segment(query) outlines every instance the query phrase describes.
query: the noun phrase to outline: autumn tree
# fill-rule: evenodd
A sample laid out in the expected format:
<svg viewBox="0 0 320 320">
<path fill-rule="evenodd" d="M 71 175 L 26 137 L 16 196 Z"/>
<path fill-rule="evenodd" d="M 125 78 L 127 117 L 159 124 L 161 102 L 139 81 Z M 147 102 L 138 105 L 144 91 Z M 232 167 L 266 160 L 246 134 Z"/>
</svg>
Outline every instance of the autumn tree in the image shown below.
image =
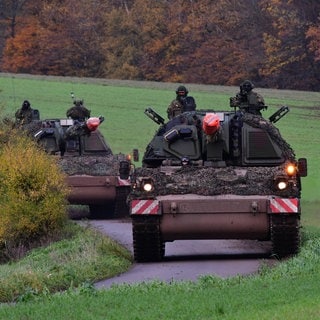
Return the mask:
<svg viewBox="0 0 320 320">
<path fill-rule="evenodd" d="M 100 75 L 100 68 L 103 58 L 100 53 L 100 39 L 97 35 L 101 25 L 100 13 L 103 5 L 97 2 L 88 2 L 84 0 L 71 0 L 66 3 L 56 0 L 54 1 L 42 1 L 38 12 L 24 19 L 25 23 L 25 27 L 17 30 L 15 36 L 7 40 L 2 63 L 4 69 L 13 72 L 27 72 L 57 75 L 96 76 Z"/>
<path fill-rule="evenodd" d="M 320 23 L 319 25 L 315 25 L 311 26 L 310 27 L 307 32 L 307 38 L 310 40 L 309 43 L 308 47 L 310 51 L 314 54 L 315 61 L 320 61 Z M 319 19 L 320 21 L 320 16 Z"/>
<path fill-rule="evenodd" d="M 120 9 L 114 8 L 105 14 L 104 18 L 106 22 L 104 31 L 105 37 L 102 41 L 101 46 L 105 59 L 103 68 L 105 76 L 110 78 L 131 79 L 137 79 L 141 78 L 141 74 L 139 71 L 139 65 L 141 53 L 141 46 L 140 31 L 134 20 L 131 9 L 126 6 Z"/>
<path fill-rule="evenodd" d="M 291 1 L 286 1 L 274 0 L 268 1 L 262 0 L 261 5 L 262 9 L 269 18 L 272 28 L 264 33 L 264 44 L 266 60 L 261 72 L 268 80 L 268 84 L 273 87 L 282 88 L 316 89 L 319 85 L 319 79 L 317 76 L 319 70 L 315 65 L 308 49 L 308 43 L 306 36 L 309 21 L 305 19 L 304 11 L 299 10 L 301 7 L 295 7 Z"/>
<path fill-rule="evenodd" d="M 64 1 L 60 0 L 2 0 L 0 6 L 6 10 L 0 12 L 0 29 L 7 22 L 6 43 L 2 60 L 2 70 L 8 71 L 57 75 L 79 76 L 214 84 L 238 85 L 241 81 L 248 78 L 258 86 L 317 90 L 320 86 L 319 77 L 319 38 L 320 24 L 318 19 L 320 4 L 317 0 L 307 0 L 302 2 L 298 0 L 160 0 L 97 0 L 93 1 L 79 0 Z"/>
<path fill-rule="evenodd" d="M 254 81 L 259 80 L 258 68 L 263 58 L 263 53 L 260 42 L 262 32 L 261 27 L 263 20 L 260 16 L 260 11 L 253 0 L 251 4 L 246 1 L 231 1 L 219 0 L 214 3 L 211 1 L 201 1 L 194 12 L 197 23 L 195 27 L 197 29 L 195 50 L 190 60 L 190 65 L 192 72 L 187 76 L 194 82 L 199 82 L 202 76 L 206 83 L 221 84 L 238 84 L 247 77 Z"/>
<path fill-rule="evenodd" d="M 1 57 L 5 44 L 7 38 L 12 38 L 15 36 L 16 30 L 24 20 L 18 18 L 23 15 L 24 15 L 28 8 L 29 3 L 33 0 L 1 0 L 0 3 L 0 55 Z"/>
<path fill-rule="evenodd" d="M 315 66 L 315 68 L 317 72 L 316 77 L 319 73 L 320 65 L 320 13 L 319 15 L 320 9 L 320 3 L 317 1 L 311 0 L 308 6 L 305 6 L 305 10 L 309 10 L 307 12 L 310 23 L 308 29 L 306 33 L 306 37 L 308 41 L 308 48 L 314 60 L 313 62 Z"/>
<path fill-rule="evenodd" d="M 8 21 L 10 38 L 15 36 L 17 22 L 17 18 L 21 13 L 25 6 L 29 3 L 30 3 L 30 0 L 1 0 L 0 5 L 0 14 L 1 20 L 6 20 Z"/>
</svg>

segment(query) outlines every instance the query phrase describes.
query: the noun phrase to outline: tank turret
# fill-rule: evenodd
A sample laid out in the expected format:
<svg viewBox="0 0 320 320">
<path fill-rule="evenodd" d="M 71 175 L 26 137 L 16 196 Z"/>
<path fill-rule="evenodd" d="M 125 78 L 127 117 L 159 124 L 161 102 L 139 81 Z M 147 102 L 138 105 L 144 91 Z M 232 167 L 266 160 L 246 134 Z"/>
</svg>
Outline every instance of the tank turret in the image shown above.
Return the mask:
<svg viewBox="0 0 320 320">
<path fill-rule="evenodd" d="M 166 123 L 159 123 L 161 126 L 148 146 L 143 159 L 143 166 L 150 167 L 156 167 L 160 166 L 164 160 L 178 161 L 184 158 L 188 158 L 190 163 L 202 161 L 204 166 L 212 166 L 221 167 L 234 165 L 241 166 L 245 166 L 260 165 L 275 166 L 285 162 L 287 160 L 293 160 L 295 156 L 293 151 L 281 136 L 277 128 L 273 125 L 275 120 L 279 120 L 280 115 L 278 111 L 267 120 L 260 116 L 239 111 L 235 112 L 215 112 L 211 110 L 201 111 L 187 112 L 178 116 Z M 280 110 L 287 112 L 288 109 L 283 107 Z M 150 107 L 145 113 L 150 114 Z M 156 120 L 160 117 L 156 115 Z"/>
</svg>

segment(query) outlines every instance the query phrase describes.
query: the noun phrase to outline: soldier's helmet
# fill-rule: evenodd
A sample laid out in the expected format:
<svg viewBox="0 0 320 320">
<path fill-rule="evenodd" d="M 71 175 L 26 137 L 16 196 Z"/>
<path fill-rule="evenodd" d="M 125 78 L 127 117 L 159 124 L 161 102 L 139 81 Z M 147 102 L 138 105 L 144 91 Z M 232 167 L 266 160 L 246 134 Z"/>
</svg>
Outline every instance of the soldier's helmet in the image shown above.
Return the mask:
<svg viewBox="0 0 320 320">
<path fill-rule="evenodd" d="M 254 88 L 254 84 L 250 81 L 249 80 L 245 80 L 244 82 L 240 84 L 240 90 L 246 93 L 248 93 Z"/>
<path fill-rule="evenodd" d="M 24 100 L 26 101 L 23 101 L 22 108 L 22 110 L 26 110 L 30 108 L 30 102 L 28 100 Z"/>
<path fill-rule="evenodd" d="M 186 97 L 188 95 L 188 91 L 186 87 L 181 85 L 182 86 L 179 86 L 176 90 L 176 92 L 177 96 L 184 97 Z"/>
<path fill-rule="evenodd" d="M 73 102 L 75 106 L 79 106 L 78 107 L 83 105 L 83 100 L 74 100 L 74 102 Z"/>
</svg>

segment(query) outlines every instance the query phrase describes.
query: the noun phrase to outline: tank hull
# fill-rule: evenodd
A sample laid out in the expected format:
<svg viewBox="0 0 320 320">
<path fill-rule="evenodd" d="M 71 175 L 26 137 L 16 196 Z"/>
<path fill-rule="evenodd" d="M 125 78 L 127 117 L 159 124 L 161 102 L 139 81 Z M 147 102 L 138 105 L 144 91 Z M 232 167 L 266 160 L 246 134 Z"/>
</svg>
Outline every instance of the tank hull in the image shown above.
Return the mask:
<svg viewBox="0 0 320 320">
<path fill-rule="evenodd" d="M 118 184 L 118 178 L 110 176 L 100 176 L 78 175 L 68 176 L 66 179 L 67 183 L 71 190 L 68 199 L 69 203 L 74 204 L 100 204 L 100 205 L 114 201 L 115 201 L 116 197 L 116 187 Z"/>
<path fill-rule="evenodd" d="M 131 202 L 131 215 L 133 223 L 133 233 L 135 257 L 137 261 L 157 261 L 163 258 L 165 250 L 165 243 L 177 240 L 224 239 L 246 239 L 272 242 L 273 250 L 270 254 L 275 254 L 281 258 L 296 253 L 299 247 L 300 213 L 300 202 L 298 198 L 287 199 L 271 196 L 248 196 L 228 195 L 206 196 L 191 194 L 171 195 L 159 196 L 154 199 L 136 199 Z"/>
<path fill-rule="evenodd" d="M 73 176 L 66 176 L 66 182 L 70 189 L 70 192 L 67 199 L 70 204 L 75 205 L 85 205 L 89 206 L 90 218 L 95 218 L 102 219 L 115 217 L 113 218 L 125 217 L 129 216 L 129 207 L 127 206 L 126 199 L 130 191 L 130 181 L 121 179 L 117 176 L 100 176 L 78 175 Z"/>
<path fill-rule="evenodd" d="M 168 197 L 158 198 L 161 204 L 161 220 L 160 227 L 163 239 L 167 241 L 190 239 L 250 239 L 267 240 L 270 236 L 269 219 L 267 211 L 267 197 L 254 197 L 216 196 L 182 195 Z"/>
</svg>

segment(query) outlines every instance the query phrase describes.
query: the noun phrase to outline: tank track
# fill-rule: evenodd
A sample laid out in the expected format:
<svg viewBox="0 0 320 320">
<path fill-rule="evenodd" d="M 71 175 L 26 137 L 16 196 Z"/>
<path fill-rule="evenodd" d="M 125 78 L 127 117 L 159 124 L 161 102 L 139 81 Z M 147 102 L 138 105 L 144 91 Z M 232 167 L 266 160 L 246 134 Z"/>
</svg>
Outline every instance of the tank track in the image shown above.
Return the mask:
<svg viewBox="0 0 320 320">
<path fill-rule="evenodd" d="M 125 186 L 120 187 L 117 187 L 116 190 L 116 196 L 115 207 L 113 217 L 116 218 L 120 218 L 129 217 L 129 207 L 127 203 L 127 198 L 130 192 L 130 186 Z"/>
<path fill-rule="evenodd" d="M 270 218 L 271 237 L 272 247 L 272 254 L 276 257 L 280 259 L 284 258 L 289 257 L 298 253 L 300 245 L 300 220 L 298 215 L 293 216 L 289 215 L 272 215 Z"/>
<path fill-rule="evenodd" d="M 132 216 L 133 239 L 134 259 L 138 262 L 153 262 L 160 261 L 164 257 L 165 251 L 165 243 L 161 240 L 160 223 L 160 217 L 156 216 Z"/>
</svg>

